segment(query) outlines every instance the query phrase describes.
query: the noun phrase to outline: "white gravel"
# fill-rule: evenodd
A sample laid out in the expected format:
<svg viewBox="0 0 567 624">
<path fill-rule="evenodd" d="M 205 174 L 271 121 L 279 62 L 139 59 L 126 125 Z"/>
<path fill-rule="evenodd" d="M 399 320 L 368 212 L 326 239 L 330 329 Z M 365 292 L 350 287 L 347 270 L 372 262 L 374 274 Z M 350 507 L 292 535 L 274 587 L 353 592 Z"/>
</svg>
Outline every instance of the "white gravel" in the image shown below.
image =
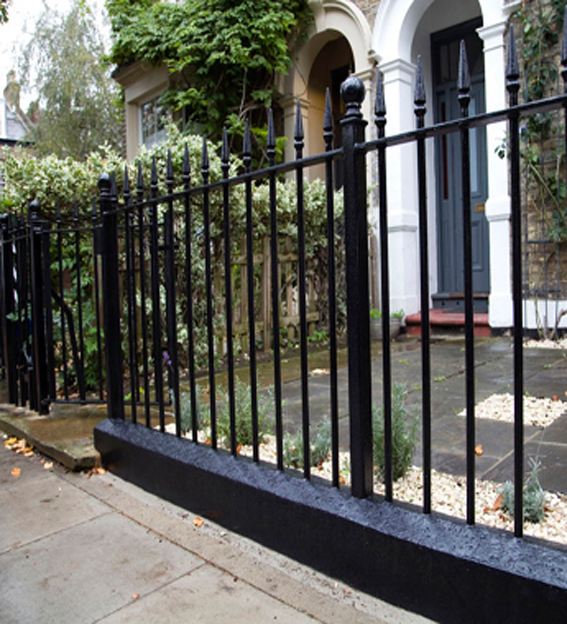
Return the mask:
<svg viewBox="0 0 567 624">
<path fill-rule="evenodd" d="M 524 423 L 529 424 L 535 427 L 544 428 L 548 426 L 565 413 L 567 412 L 567 402 L 560 400 L 556 396 L 555 399 L 530 397 L 526 396 L 524 399 Z M 508 422 L 514 422 L 514 399 L 513 395 L 505 393 L 492 395 L 475 406 L 475 418 L 482 418 L 491 419 Z M 459 415 L 466 416 L 466 409 L 459 412 Z"/>
<path fill-rule="evenodd" d="M 466 478 L 443 473 L 432 470 L 432 510 L 461 519 L 466 519 Z M 567 545 L 567 496 L 560 493 L 545 492 L 545 518 L 543 522 L 535 524 L 526 522 L 524 526 L 525 534 L 561 543 Z M 512 518 L 503 513 L 499 506 L 498 501 L 502 484 L 477 479 L 475 493 L 475 521 L 479 524 L 510 531 L 514 531 L 514 523 Z M 405 477 L 394 483 L 394 499 L 419 506 L 423 504 L 422 468 L 412 466 Z M 260 460 L 276 464 L 275 436 L 266 436 L 266 440 L 259 448 Z M 312 474 L 330 481 L 332 477 L 331 461 L 326 461 L 320 466 L 311 468 Z M 350 481 L 350 473 L 348 469 L 348 453 L 340 453 L 341 483 L 347 485 Z M 384 494 L 384 486 L 376 476 L 374 483 L 375 493 Z M 252 455 L 252 447 L 241 447 L 240 454 L 248 456 Z"/>
<path fill-rule="evenodd" d="M 432 510 L 458 518 L 466 519 L 466 478 L 443 473 L 432 470 Z M 533 536 L 567 545 L 567 496 L 561 493 L 545 492 L 545 520 L 540 523 L 524 523 L 524 534 Z M 477 479 L 475 490 L 475 520 L 478 524 L 513 531 L 514 527 L 513 519 L 503 512 L 499 504 L 499 497 L 502 484 Z M 567 412 L 567 402 L 555 397 L 551 399 L 525 396 L 524 401 L 524 423 L 544 429 Z M 512 394 L 494 394 L 475 406 L 475 417 L 493 419 L 508 422 L 514 421 L 514 400 Z M 422 506 L 423 500 L 422 469 L 412 466 L 405 477 L 394 483 L 394 499 Z M 259 448 L 260 460 L 276 464 L 275 436 L 267 436 Z M 525 348 L 542 348 L 567 349 L 567 338 L 559 341 L 527 341 Z M 350 480 L 348 453 L 340 453 L 341 483 L 348 486 Z M 331 461 L 326 461 L 322 465 L 311 469 L 312 474 L 331 481 Z M 377 493 L 384 494 L 383 485 L 376 476 L 374 486 Z M 238 451 L 243 455 L 252 456 L 252 447 L 241 447 Z M 206 436 L 200 433 L 200 442 L 206 442 Z M 466 416 L 466 409 L 459 413 Z"/>
</svg>

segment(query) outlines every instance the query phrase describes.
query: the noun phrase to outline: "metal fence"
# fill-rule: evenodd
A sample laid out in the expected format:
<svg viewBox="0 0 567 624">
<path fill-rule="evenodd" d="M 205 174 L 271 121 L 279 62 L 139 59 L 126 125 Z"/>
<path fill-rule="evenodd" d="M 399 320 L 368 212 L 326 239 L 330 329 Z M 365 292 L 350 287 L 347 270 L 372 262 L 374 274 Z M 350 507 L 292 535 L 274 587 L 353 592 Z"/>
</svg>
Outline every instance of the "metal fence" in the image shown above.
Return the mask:
<svg viewBox="0 0 567 624">
<path fill-rule="evenodd" d="M 176 187 L 170 158 L 165 176 L 166 195 L 159 195 L 155 160 L 147 188 L 140 168 L 134 193 L 126 174 L 120 199 L 114 177 L 104 174 L 100 178 L 102 291 L 108 421 L 94 433 L 104 460 L 119 472 L 181 503 L 214 509 L 217 516 L 277 548 L 297 538 L 297 529 L 276 527 L 266 507 L 273 504 L 285 518 L 289 508 L 298 514 L 298 522 L 311 526 L 314 505 L 322 505 L 316 518 L 331 530 L 331 515 L 348 535 L 357 521 L 344 525 L 349 508 L 373 494 L 373 469 L 367 213 L 367 154 L 376 154 L 380 218 L 380 279 L 383 326 L 383 381 L 385 449 L 385 501 L 392 502 L 392 357 L 390 339 L 387 157 L 389 148 L 407 143 L 416 145 L 419 212 L 422 333 L 422 410 L 423 518 L 431 514 L 431 397 L 426 139 L 452 133 L 460 134 L 465 290 L 467 525 L 475 523 L 475 383 L 469 137 L 471 129 L 502 121 L 508 123 L 513 252 L 514 376 L 515 537 L 523 536 L 523 468 L 522 257 L 519 117 L 567 107 L 566 95 L 518 105 L 519 75 L 514 39 L 511 30 L 507 76 L 509 109 L 469 117 L 469 79 L 465 48 L 461 47 L 458 90 L 461 118 L 425 128 L 425 92 L 420 62 L 417 71 L 415 98 L 416 129 L 397 136 L 385 136 L 386 113 L 382 77 L 378 71 L 375 105 L 376 140 L 366 141 L 361 106 L 365 94 L 361 80 L 351 75 L 340 90 L 347 109 L 342 124 L 342 146 L 334 148 L 330 100 L 327 96 L 324 126 L 326 152 L 304 158 L 304 138 L 299 104 L 294 133 L 295 161 L 276 165 L 276 140 L 272 115 L 269 119 L 267 145 L 269 167 L 253 172 L 250 134 L 247 127 L 242 155 L 244 171 L 229 177 L 230 156 L 226 134 L 221 148 L 222 179 L 211 183 L 207 141 L 203 141 L 201 172 L 192 172 L 186 150 L 181 185 Z M 310 445 L 312 422 L 309 400 L 308 339 L 309 313 L 305 223 L 304 174 L 309 167 L 324 164 L 327 210 L 328 311 L 332 489 L 306 490 L 311 476 Z M 281 276 L 278 270 L 284 239 L 278 229 L 277 180 L 284 175 L 296 180 L 296 294 L 299 310 L 301 386 L 302 480 L 285 481 L 281 343 Z M 256 343 L 257 332 L 255 258 L 257 247 L 252 208 L 254 189 L 260 183 L 268 184 L 270 203 L 271 338 L 276 454 L 274 470 L 260 466 L 259 394 Z M 244 193 L 246 229 L 246 276 L 250 413 L 252 460 L 240 457 L 235 397 L 233 246 L 231 226 L 231 197 L 237 192 Z M 348 397 L 351 503 L 336 496 L 340 486 L 337 344 L 336 235 L 333 164 L 339 158 L 344 166 L 344 240 L 348 350 Z M 18 328 L 34 350 L 41 350 L 44 333 L 51 341 L 53 318 L 48 301 L 35 293 L 37 287 L 32 278 L 29 309 L 23 302 L 3 299 L 3 320 L 16 313 Z M 206 347 L 211 450 L 197 443 L 199 423 L 195 335 L 199 328 Z M 14 273 L 6 254 L 7 246 L 23 245 L 21 255 L 32 265 L 48 252 L 44 226 L 36 225 L 30 237 L 4 237 L 3 277 L 8 283 Z M 229 424 L 228 457 L 219 450 L 217 390 L 218 357 L 225 358 Z M 223 250 L 221 256 L 213 256 L 211 202 L 220 197 Z M 53 380 L 36 372 L 30 387 L 37 387 L 36 406 Z M 328 568 L 341 572 L 350 556 L 362 562 L 368 553 L 348 553 L 341 547 L 342 564 L 328 561 Z M 214 258 L 223 258 L 222 287 L 215 289 Z M 173 412 L 174 436 L 166 434 L 166 407 Z M 373 505 L 355 508 L 358 514 L 386 514 Z M 286 551 L 313 561 L 293 542 Z M 215 340 L 217 325 L 224 325 L 225 342 Z M 61 328 L 67 317 L 60 287 Z M 253 509 L 256 514 L 247 528 L 242 517 Z M 180 393 L 181 376 L 185 376 L 189 394 Z M 357 539 L 371 540 L 364 526 Z M 6 361 L 20 356 L 8 347 Z M 563 60 L 563 79 L 567 80 L 567 58 Z M 296 493 L 280 493 L 284 483 Z M 197 320 L 196 305 L 206 309 Z M 11 331 L 5 320 L 3 330 L 5 338 Z M 340 508 L 340 513 L 329 508 L 330 500 Z M 298 511 L 300 497 L 310 498 Z M 331 555 L 319 549 L 317 555 L 328 559 Z M 176 440 L 189 429 L 189 439 Z M 271 485 L 264 489 L 259 483 L 266 479 Z M 100 257 L 96 243 L 93 263 Z M 306 552 L 319 548 L 309 542 Z M 182 423 L 183 410 L 191 417 Z"/>
<path fill-rule="evenodd" d="M 2 219 L 1 290 L 1 328 L 3 340 L 2 356 L 7 383 L 8 401 L 46 413 L 53 402 L 100 402 L 104 401 L 103 336 L 101 310 L 100 249 L 98 221 L 95 205 L 88 221 L 79 217 L 77 205 L 69 218 L 63 218 L 59 209 L 52 223 L 41 219 L 39 203 L 31 202 L 27 216 L 4 215 Z"/>
</svg>

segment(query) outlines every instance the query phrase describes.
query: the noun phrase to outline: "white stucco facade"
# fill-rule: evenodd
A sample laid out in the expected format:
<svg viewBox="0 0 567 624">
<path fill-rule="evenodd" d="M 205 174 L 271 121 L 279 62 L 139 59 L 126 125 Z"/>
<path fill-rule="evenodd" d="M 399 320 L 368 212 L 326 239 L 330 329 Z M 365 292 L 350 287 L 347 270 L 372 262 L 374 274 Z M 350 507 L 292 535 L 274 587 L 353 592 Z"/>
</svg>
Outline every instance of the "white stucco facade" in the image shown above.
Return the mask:
<svg viewBox="0 0 567 624">
<path fill-rule="evenodd" d="M 387 113 L 387 134 L 396 134 L 414 126 L 413 99 L 416 61 L 418 54 L 422 57 L 428 101 L 432 102 L 430 34 L 480 16 L 484 25 L 477 31 L 484 44 L 485 96 L 487 112 L 506 107 L 504 37 L 510 12 L 520 3 L 501 0 L 462 0 L 457 3 L 450 0 L 381 0 L 373 33 L 372 45 L 384 78 Z M 415 168 L 415 150 L 412 145 L 390 151 L 388 155 L 389 208 L 390 216 L 389 222 L 392 275 L 392 304 L 394 308 L 404 308 L 408 314 L 419 309 L 417 186 L 416 177 L 407 174 Z M 490 286 L 489 303 L 489 322 L 492 327 L 510 327 L 512 322 L 510 226 L 510 201 L 508 191 L 507 163 L 495 154 L 495 147 L 501 143 L 505 130 L 501 123 L 487 128 L 488 198 L 486 202 L 486 215 L 489 225 Z M 428 197 L 430 256 L 430 293 L 437 289 L 436 215 L 433 146 L 428 145 Z M 428 110 L 425 123 L 433 123 L 432 115 Z"/>
</svg>

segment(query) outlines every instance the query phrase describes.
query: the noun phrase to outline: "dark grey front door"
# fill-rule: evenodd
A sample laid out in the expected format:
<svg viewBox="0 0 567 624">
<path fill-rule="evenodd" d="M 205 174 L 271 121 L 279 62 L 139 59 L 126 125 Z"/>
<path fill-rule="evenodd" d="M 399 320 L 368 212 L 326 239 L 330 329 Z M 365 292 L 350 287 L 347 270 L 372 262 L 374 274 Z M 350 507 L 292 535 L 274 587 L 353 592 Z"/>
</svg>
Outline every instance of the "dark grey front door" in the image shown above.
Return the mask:
<svg viewBox="0 0 567 624">
<path fill-rule="evenodd" d="M 460 134 L 456 133 L 439 138 L 436 144 L 436 167 L 439 291 L 448 295 L 462 294 L 464 289 L 463 250 L 463 227 Z M 469 115 L 485 112 L 484 83 L 482 48 L 473 26 L 465 25 L 446 33 L 441 33 L 433 37 L 434 63 L 438 64 L 435 74 L 435 122 L 447 121 L 460 117 L 460 109 L 456 79 L 460 38 L 465 39 L 472 72 Z M 470 130 L 470 139 L 472 232 L 473 250 L 473 288 L 475 293 L 489 293 L 489 260 L 488 225 L 484 210 L 487 196 L 486 149 L 486 134 L 484 128 Z"/>
</svg>

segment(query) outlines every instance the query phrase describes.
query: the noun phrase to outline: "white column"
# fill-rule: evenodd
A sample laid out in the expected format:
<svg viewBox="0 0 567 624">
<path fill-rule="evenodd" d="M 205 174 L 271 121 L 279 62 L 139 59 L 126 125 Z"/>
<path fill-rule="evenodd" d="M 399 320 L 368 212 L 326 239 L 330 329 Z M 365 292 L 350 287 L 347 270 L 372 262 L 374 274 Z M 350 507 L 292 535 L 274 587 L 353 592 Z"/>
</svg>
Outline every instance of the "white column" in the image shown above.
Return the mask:
<svg viewBox="0 0 567 624">
<path fill-rule="evenodd" d="M 512 327 L 511 247 L 510 242 L 510 200 L 508 188 L 508 160 L 499 158 L 495 152 L 496 147 L 502 143 L 506 135 L 506 124 L 502 122 L 487 126 L 487 150 L 488 196 L 486 203 L 486 215 L 489 225 L 490 280 L 489 319 L 490 326 L 494 328 Z M 477 31 L 484 43 L 485 85 L 486 108 L 488 112 L 506 108 L 505 71 L 505 56 L 504 35 L 507 23 L 503 21 L 481 28 Z"/>
<path fill-rule="evenodd" d="M 419 311 L 418 219 L 417 178 L 415 143 L 389 148 L 387 154 L 388 214 L 391 310 L 403 309 L 406 315 Z M 386 107 L 386 135 L 393 135 L 413 128 L 413 96 L 415 76 L 415 65 L 399 59 L 380 65 L 379 69 L 383 72 Z"/>
</svg>

